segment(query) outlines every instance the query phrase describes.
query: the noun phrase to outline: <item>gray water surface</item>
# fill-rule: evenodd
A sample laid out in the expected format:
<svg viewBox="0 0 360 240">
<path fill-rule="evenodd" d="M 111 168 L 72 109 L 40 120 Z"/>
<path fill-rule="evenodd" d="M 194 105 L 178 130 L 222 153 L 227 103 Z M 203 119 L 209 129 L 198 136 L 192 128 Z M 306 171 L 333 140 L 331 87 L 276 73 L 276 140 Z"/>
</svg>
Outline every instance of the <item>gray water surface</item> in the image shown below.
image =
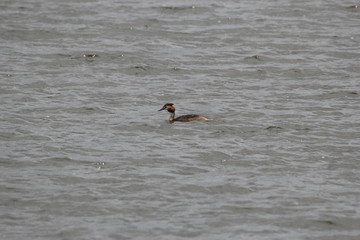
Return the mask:
<svg viewBox="0 0 360 240">
<path fill-rule="evenodd" d="M 0 4 L 0 85 L 1 113 L 0 148 L 1 154 L 0 239 L 206 239 L 273 239 L 360 240 L 360 11 L 356 1 L 284 1 L 210 1 L 157 1 L 3 0 Z M 174 103 L 178 114 L 198 113 L 214 120 L 168 124 L 168 113 L 156 111 L 168 102 Z"/>
</svg>

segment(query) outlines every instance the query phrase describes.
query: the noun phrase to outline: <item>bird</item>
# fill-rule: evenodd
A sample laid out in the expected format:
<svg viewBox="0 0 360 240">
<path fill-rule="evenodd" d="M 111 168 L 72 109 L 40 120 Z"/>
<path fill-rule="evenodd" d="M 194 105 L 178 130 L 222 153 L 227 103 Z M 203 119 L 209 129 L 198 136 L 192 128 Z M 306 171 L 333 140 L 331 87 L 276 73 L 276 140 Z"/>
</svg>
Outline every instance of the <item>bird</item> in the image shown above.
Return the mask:
<svg viewBox="0 0 360 240">
<path fill-rule="evenodd" d="M 203 116 L 193 114 L 183 115 L 175 118 L 175 107 L 173 103 L 166 103 L 159 111 L 165 110 L 165 109 L 170 113 L 169 122 L 172 123 L 176 121 L 183 122 L 187 122 L 197 120 L 205 120 L 205 121 L 210 120 L 212 120 Z"/>
</svg>

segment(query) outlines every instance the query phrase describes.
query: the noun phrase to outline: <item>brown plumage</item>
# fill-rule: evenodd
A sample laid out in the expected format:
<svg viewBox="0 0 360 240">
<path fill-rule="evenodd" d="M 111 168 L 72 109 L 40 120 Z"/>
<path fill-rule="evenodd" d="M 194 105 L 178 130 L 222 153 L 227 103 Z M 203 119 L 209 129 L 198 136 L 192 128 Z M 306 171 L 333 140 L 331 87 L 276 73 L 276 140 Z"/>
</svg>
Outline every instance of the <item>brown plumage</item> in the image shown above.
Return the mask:
<svg viewBox="0 0 360 240">
<path fill-rule="evenodd" d="M 170 103 L 168 103 L 164 105 L 159 111 L 165 110 L 165 109 L 170 113 L 169 122 L 172 123 L 176 121 L 185 122 L 187 122 L 197 120 L 212 120 L 203 116 L 192 114 L 180 116 L 176 118 L 175 117 L 175 109 L 174 104 Z"/>
</svg>

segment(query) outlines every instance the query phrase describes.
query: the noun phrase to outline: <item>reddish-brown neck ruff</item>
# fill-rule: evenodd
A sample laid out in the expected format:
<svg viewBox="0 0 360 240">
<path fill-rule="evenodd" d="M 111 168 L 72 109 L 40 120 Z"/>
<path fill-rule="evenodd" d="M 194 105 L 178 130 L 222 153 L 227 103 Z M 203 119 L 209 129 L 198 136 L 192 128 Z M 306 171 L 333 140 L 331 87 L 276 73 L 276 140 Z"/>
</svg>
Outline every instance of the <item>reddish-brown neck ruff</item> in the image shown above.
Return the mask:
<svg viewBox="0 0 360 240">
<path fill-rule="evenodd" d="M 174 113 L 175 111 L 175 107 L 172 105 L 171 105 L 167 107 L 167 111 L 171 113 Z"/>
</svg>

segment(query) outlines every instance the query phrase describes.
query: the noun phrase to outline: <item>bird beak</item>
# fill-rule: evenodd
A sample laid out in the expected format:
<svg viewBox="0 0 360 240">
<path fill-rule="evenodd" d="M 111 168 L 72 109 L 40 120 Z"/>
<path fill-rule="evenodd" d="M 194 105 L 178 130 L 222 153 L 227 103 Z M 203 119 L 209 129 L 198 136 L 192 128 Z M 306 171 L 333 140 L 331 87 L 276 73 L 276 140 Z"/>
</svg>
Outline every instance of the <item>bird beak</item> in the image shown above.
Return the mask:
<svg viewBox="0 0 360 240">
<path fill-rule="evenodd" d="M 166 109 L 166 106 L 164 106 L 159 110 L 157 111 L 162 111 L 162 110 Z"/>
</svg>

